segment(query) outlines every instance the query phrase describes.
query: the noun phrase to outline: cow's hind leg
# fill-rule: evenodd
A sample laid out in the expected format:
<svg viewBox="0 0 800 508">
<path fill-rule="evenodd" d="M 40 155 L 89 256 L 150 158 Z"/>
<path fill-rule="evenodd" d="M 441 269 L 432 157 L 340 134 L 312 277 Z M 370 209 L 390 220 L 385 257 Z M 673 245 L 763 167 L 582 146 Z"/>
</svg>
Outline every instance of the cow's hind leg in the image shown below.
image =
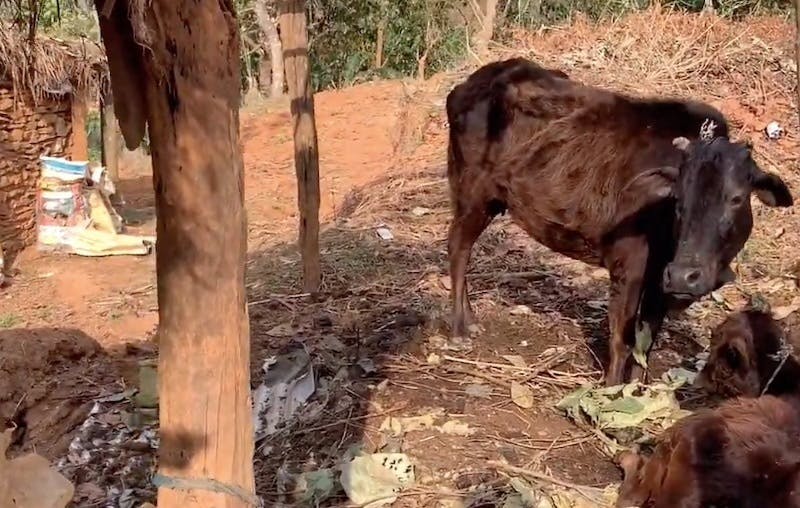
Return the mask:
<svg viewBox="0 0 800 508">
<path fill-rule="evenodd" d="M 468 208 L 456 207 L 455 215 L 450 227 L 448 241 L 448 249 L 450 266 L 452 315 L 452 337 L 457 338 L 468 338 L 470 325 L 475 323 L 470 304 L 466 282 L 466 273 L 473 245 L 492 220 L 492 216 L 485 206 Z"/>
</svg>

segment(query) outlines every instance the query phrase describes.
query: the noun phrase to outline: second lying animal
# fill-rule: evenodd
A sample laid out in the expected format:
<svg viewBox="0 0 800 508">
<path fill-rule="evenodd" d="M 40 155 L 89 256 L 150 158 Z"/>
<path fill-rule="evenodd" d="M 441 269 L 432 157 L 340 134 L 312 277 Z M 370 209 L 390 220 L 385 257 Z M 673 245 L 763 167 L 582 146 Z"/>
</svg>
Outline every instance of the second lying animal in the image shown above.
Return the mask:
<svg viewBox="0 0 800 508">
<path fill-rule="evenodd" d="M 625 475 L 618 497 L 617 508 L 639 507 L 644 508 L 800 508 L 800 399 L 794 396 L 783 398 L 764 396 L 756 399 L 744 398 L 733 400 L 714 410 L 702 410 L 678 422 L 666 432 L 650 458 L 645 458 L 629 451 L 620 458 Z"/>
<path fill-rule="evenodd" d="M 800 394 L 800 363 L 792 354 L 794 344 L 792 339 L 768 313 L 756 310 L 747 310 L 729 315 L 712 333 L 710 351 L 708 362 L 698 377 L 697 385 L 713 393 L 726 397 L 746 396 L 757 397 L 763 393 L 776 395 L 793 394 Z"/>
<path fill-rule="evenodd" d="M 734 278 L 729 266 L 752 232 L 751 192 L 769 206 L 791 206 L 793 199 L 781 178 L 761 170 L 752 159 L 749 146 L 728 140 L 728 123 L 718 110 L 700 102 L 635 98 L 584 85 L 520 58 L 485 65 L 448 94 L 446 107 L 449 125 L 448 174 L 453 212 L 448 241 L 454 337 L 465 337 L 474 321 L 466 284 L 466 272 L 473 244 L 495 216 L 508 210 L 512 218 L 531 236 L 554 251 L 609 270 L 611 283 L 609 304 L 610 362 L 605 381 L 610 385 L 623 383 L 635 337 L 637 310 L 655 338 L 668 308 L 682 308 Z"/>
</svg>

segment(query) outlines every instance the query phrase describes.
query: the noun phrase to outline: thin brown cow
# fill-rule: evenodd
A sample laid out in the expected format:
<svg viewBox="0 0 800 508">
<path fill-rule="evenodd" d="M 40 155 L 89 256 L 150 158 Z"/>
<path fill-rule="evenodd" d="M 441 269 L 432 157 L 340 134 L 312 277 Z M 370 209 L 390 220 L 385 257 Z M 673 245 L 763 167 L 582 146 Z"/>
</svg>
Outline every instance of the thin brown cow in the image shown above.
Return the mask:
<svg viewBox="0 0 800 508">
<path fill-rule="evenodd" d="M 560 73 L 519 58 L 485 65 L 449 93 L 446 105 L 449 125 L 448 174 L 454 215 L 449 234 L 453 337 L 465 337 L 475 323 L 468 299 L 466 273 L 473 244 L 495 216 L 506 211 L 532 237 L 554 251 L 609 270 L 611 280 L 609 314 L 611 342 L 607 384 L 618 384 L 624 379 L 634 341 L 637 310 L 655 338 L 668 308 L 682 308 L 734 278 L 728 264 L 743 246 L 752 230 L 751 191 L 769 206 L 790 206 L 794 201 L 781 178 L 763 171 L 752 160 L 749 146 L 728 140 L 728 125 L 722 113 L 708 105 L 693 101 L 639 99 L 583 85 Z"/>
</svg>

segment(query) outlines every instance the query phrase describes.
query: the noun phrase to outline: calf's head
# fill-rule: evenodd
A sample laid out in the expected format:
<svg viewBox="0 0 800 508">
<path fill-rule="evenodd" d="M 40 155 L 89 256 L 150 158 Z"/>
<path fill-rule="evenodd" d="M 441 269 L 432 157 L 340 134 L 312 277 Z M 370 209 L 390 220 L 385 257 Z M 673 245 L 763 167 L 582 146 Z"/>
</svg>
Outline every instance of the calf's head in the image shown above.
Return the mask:
<svg viewBox="0 0 800 508">
<path fill-rule="evenodd" d="M 785 334 L 777 322 L 767 313 L 755 310 L 747 310 L 732 314 L 713 330 L 708 361 L 698 377 L 697 384 L 708 391 L 726 397 L 758 397 L 765 388 L 769 388 L 767 392 L 778 394 L 792 389 L 796 384 L 795 375 L 796 361 L 789 357 L 785 363 L 781 360 L 789 352 L 783 349 L 786 343 Z"/>
<path fill-rule="evenodd" d="M 733 280 L 734 276 L 729 264 L 744 245 L 751 233 L 753 221 L 750 200 L 751 193 L 755 193 L 759 200 L 769 206 L 787 207 L 793 205 L 793 199 L 785 183 L 776 175 L 762 171 L 752 158 L 750 146 L 721 137 L 708 141 L 702 140 L 690 141 L 685 138 L 677 138 L 673 144 L 683 152 L 682 161 L 673 181 L 671 191 L 676 200 L 675 232 L 677 244 L 673 261 L 666 267 L 663 278 L 663 288 L 665 292 L 679 298 L 693 299 L 704 295 Z"/>
</svg>

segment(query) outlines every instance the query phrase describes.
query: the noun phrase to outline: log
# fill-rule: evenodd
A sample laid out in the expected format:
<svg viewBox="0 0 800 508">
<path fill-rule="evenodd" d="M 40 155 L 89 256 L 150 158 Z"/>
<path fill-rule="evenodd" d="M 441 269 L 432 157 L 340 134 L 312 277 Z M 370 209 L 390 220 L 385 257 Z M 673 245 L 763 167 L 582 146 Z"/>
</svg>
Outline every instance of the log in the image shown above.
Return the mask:
<svg viewBox="0 0 800 508">
<path fill-rule="evenodd" d="M 319 209 L 320 205 L 319 162 L 317 132 L 315 123 L 314 100 L 310 72 L 307 25 L 304 0 L 281 0 L 279 4 L 281 36 L 283 45 L 285 69 L 291 103 L 293 123 L 296 174 L 298 185 L 298 200 L 300 220 L 299 227 L 299 245 L 303 263 L 304 291 L 312 294 L 318 292 L 321 280 L 319 244 Z"/>
<path fill-rule="evenodd" d="M 156 261 L 159 321 L 159 356 L 158 363 L 160 439 L 157 484 L 159 508 L 251 508 L 255 505 L 253 463 L 254 450 L 250 394 L 250 341 L 245 287 L 246 227 L 243 187 L 243 166 L 239 136 L 240 75 L 239 38 L 234 3 L 209 0 L 151 0 L 145 9 L 133 13 L 128 0 L 116 0 L 109 16 L 100 16 L 101 32 L 109 60 L 116 113 L 129 147 L 140 144 L 146 123 L 150 138 L 157 219 Z M 99 10 L 108 0 L 96 0 Z"/>
</svg>

